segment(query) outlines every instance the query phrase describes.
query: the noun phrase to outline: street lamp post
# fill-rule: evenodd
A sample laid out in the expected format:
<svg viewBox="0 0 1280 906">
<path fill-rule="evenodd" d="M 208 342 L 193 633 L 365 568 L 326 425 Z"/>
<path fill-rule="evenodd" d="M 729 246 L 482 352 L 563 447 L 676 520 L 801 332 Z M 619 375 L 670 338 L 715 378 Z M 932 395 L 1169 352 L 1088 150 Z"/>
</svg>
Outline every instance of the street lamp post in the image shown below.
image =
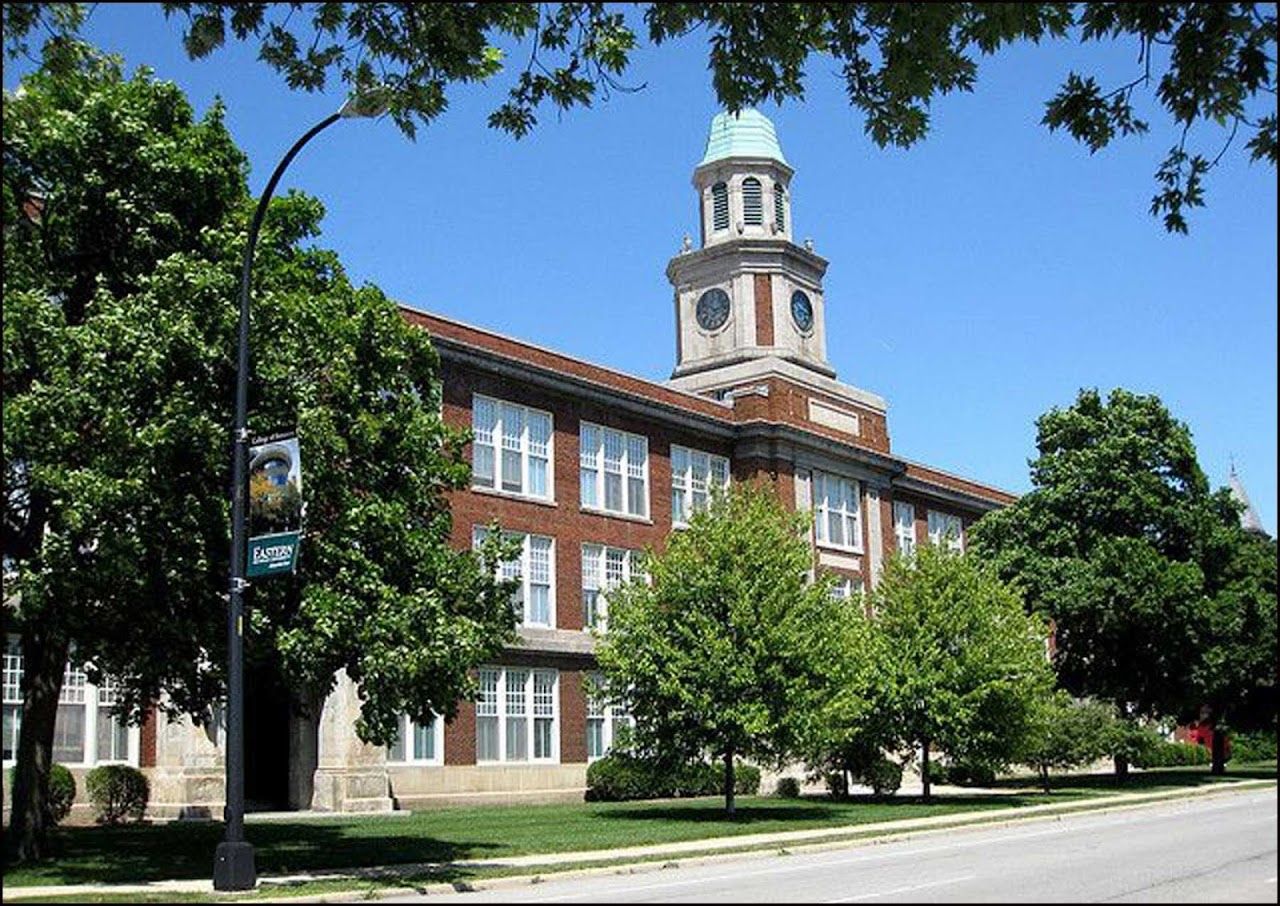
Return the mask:
<svg viewBox="0 0 1280 906">
<path fill-rule="evenodd" d="M 217 845 L 213 874 L 213 889 L 223 891 L 244 890 L 256 887 L 255 851 L 244 835 L 244 769 L 243 594 L 249 583 L 245 580 L 246 538 L 246 505 L 249 434 L 247 423 L 247 403 L 249 371 L 250 277 L 257 237 L 269 203 L 281 176 L 301 149 L 315 136 L 340 119 L 379 116 L 385 108 L 354 96 L 338 111 L 318 123 L 294 143 L 276 167 L 255 210 L 244 254 L 239 291 L 238 361 L 235 410 L 232 499 L 232 530 L 228 616 L 228 687 L 225 765 L 226 773 L 224 818 L 225 839 Z"/>
</svg>

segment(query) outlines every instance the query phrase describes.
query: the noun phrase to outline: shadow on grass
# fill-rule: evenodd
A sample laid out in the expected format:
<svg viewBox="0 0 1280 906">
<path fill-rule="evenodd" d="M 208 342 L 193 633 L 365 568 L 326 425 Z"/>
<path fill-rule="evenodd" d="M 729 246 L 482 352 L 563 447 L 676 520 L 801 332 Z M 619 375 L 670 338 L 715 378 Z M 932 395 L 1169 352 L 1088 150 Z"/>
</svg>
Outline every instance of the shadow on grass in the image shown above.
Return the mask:
<svg viewBox="0 0 1280 906">
<path fill-rule="evenodd" d="M 1171 787 L 1196 787 L 1234 781 L 1258 779 L 1277 779 L 1276 766 L 1248 765 L 1234 768 L 1229 765 L 1225 775 L 1212 775 L 1207 766 L 1153 769 L 1131 772 L 1124 779 L 1111 772 L 1049 776 L 1052 790 L 1102 790 L 1120 792 L 1137 792 L 1149 789 Z M 1033 777 L 1002 778 L 988 785 L 992 788 L 1026 788 L 1038 785 L 1040 779 Z"/>
<path fill-rule="evenodd" d="M 6 847 L 5 882 L 24 885 L 135 882 L 212 877 L 215 848 L 224 836 L 222 823 L 175 823 L 118 827 L 68 827 L 55 830 L 52 857 L 40 863 L 14 866 Z M 254 846 L 258 875 L 278 875 L 375 865 L 447 862 L 482 858 L 496 846 L 488 843 L 447 842 L 423 836 L 408 836 L 389 826 L 381 833 L 369 824 L 294 823 L 249 824 L 245 833 Z M 444 873 L 431 872 L 431 880 L 453 881 Z"/>
<path fill-rule="evenodd" d="M 935 794 L 928 802 L 918 795 L 896 795 L 891 797 L 855 796 L 844 799 L 815 798 L 806 803 L 774 804 L 756 799 L 738 805 L 733 816 L 727 815 L 722 801 L 703 799 L 662 807 L 638 804 L 602 811 L 600 816 L 608 819 L 684 823 L 720 823 L 735 826 L 786 824 L 800 830 L 806 825 L 856 824 L 966 811 L 1028 806 L 1047 801 L 1042 795 Z"/>
</svg>

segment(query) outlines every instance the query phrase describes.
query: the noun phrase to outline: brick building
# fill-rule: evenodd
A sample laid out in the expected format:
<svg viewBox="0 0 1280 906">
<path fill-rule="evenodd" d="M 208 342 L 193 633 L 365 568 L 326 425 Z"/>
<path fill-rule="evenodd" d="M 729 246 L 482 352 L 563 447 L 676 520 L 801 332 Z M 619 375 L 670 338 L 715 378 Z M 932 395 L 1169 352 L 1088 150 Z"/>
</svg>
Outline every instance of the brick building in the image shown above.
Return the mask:
<svg viewBox="0 0 1280 906">
<path fill-rule="evenodd" d="M 400 742 L 389 750 L 363 745 L 353 733 L 358 702 L 353 685 L 342 676 L 317 720 L 249 715 L 249 797 L 277 807 L 379 811 L 455 801 L 526 800 L 581 796 L 588 762 L 608 749 L 614 727 L 627 716 L 592 704 L 587 692 L 594 667 L 592 628 L 607 624 L 607 590 L 632 572 L 634 551 L 660 549 L 717 482 L 769 479 L 786 505 L 814 513 L 814 567 L 840 576 L 839 593 L 853 595 L 875 584 L 887 554 L 931 541 L 962 546 L 967 526 L 985 512 L 1015 499 L 1008 493 L 903 458 L 892 452 L 884 399 L 840 381 L 828 361 L 823 280 L 828 261 L 792 240 L 791 174 L 769 119 L 752 110 L 713 118 L 705 155 L 693 173 L 702 230 L 696 249 L 691 241 L 666 266 L 673 287 L 676 363 L 669 382 L 645 380 L 441 317 L 405 308 L 403 317 L 429 331 L 443 362 L 445 422 L 473 429 L 473 485 L 452 497 L 453 543 L 465 548 L 491 519 L 523 539 L 523 556 L 502 571 L 518 579 L 519 642 L 479 674 L 481 693 L 449 725 L 404 723 Z M 104 690 L 87 689 L 80 678 L 83 702 L 66 701 L 94 713 L 93 725 L 67 753 L 87 766 L 107 755 L 142 765 L 151 774 L 155 815 L 219 815 L 223 801 L 220 734 L 185 721 L 102 734 Z M 10 708 L 10 662 L 6 659 L 5 708 Z"/>
</svg>

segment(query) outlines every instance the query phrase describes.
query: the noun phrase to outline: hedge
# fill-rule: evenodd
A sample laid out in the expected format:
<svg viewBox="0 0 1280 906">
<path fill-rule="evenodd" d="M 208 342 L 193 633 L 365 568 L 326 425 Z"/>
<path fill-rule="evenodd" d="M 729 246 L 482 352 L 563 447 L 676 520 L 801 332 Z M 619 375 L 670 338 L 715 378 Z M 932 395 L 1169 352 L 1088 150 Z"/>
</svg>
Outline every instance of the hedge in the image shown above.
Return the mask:
<svg viewBox="0 0 1280 906">
<path fill-rule="evenodd" d="M 1211 754 L 1208 747 L 1190 743 L 1161 741 L 1161 743 L 1152 747 L 1133 762 L 1134 766 L 1141 768 L 1174 767 L 1208 764 L 1211 760 Z"/>
<path fill-rule="evenodd" d="M 586 801 L 623 801 L 647 799 L 719 795 L 723 793 L 723 769 L 721 765 L 707 762 L 697 762 L 673 768 L 625 753 L 611 753 L 590 764 L 587 771 Z M 737 763 L 735 767 L 734 787 L 736 795 L 754 795 L 759 791 L 760 770 L 752 765 Z"/>
<path fill-rule="evenodd" d="M 1231 760 L 1239 762 L 1252 762 L 1273 761 L 1277 760 L 1277 735 L 1275 731 L 1240 732 L 1231 736 Z"/>
</svg>

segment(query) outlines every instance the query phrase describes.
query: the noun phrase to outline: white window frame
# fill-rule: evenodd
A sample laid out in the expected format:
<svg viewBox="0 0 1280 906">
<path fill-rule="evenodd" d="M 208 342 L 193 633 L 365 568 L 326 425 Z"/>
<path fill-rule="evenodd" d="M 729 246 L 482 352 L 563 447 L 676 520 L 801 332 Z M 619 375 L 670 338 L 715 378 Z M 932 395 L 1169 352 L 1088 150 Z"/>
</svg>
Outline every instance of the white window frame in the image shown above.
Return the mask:
<svg viewBox="0 0 1280 906">
<path fill-rule="evenodd" d="M 592 543 L 582 543 L 582 575 L 583 631 L 589 631 L 594 628 L 601 632 L 607 631 L 608 592 L 619 585 L 628 583 L 634 578 L 646 577 L 638 562 L 643 551 Z M 610 576 L 609 563 L 611 554 L 621 555 L 621 572 L 619 576 Z M 588 621 L 588 592 L 596 592 L 596 618 L 594 623 Z"/>
<path fill-rule="evenodd" d="M 580 425 L 580 507 L 584 510 L 631 519 L 649 520 L 652 504 L 650 479 L 648 439 L 644 435 L 634 434 L 583 420 Z M 621 475 L 621 509 L 613 509 L 606 506 L 606 472 Z M 636 479 L 642 482 L 644 505 L 642 512 L 632 512 L 631 482 Z M 619 444 L 618 470 L 609 469 L 606 451 L 611 437 Z M 636 447 L 643 449 L 643 463 L 634 463 Z M 593 489 L 594 502 L 589 501 L 583 491 L 589 488 Z M 588 440 L 589 434 L 596 438 L 593 446 Z"/>
<path fill-rule="evenodd" d="M 963 521 L 959 515 L 937 510 L 929 509 L 927 513 L 929 539 L 931 544 L 938 545 L 946 538 L 949 549 L 958 552 L 963 552 L 964 544 Z M 954 536 L 947 538 L 954 530 Z"/>
<path fill-rule="evenodd" d="M 560 760 L 560 736 L 559 671 L 551 668 L 488 666 L 480 668 L 481 674 L 488 672 L 497 674 L 497 698 L 495 715 L 481 715 L 477 709 L 476 763 L 480 765 L 491 764 L 558 764 Z M 535 694 L 537 676 L 551 679 L 551 755 L 543 757 L 535 756 L 536 733 L 535 726 L 538 719 L 546 719 L 536 713 Z M 497 759 L 482 759 L 479 744 L 480 719 L 484 716 L 497 718 Z M 508 718 L 525 719 L 525 759 L 509 759 L 507 755 L 508 733 Z M 508 676 L 524 673 L 523 693 L 524 711 L 518 715 L 508 711 Z"/>
<path fill-rule="evenodd" d="M 122 759 L 99 757 L 98 733 L 101 711 L 112 705 L 113 691 L 109 680 L 100 686 L 90 682 L 82 666 L 68 662 L 58 705 L 72 705 L 84 707 L 83 760 L 58 762 L 73 767 L 89 767 L 106 764 L 125 764 L 138 766 L 140 757 L 140 727 L 131 724 L 127 728 L 126 757 Z M 0 693 L 5 710 L 12 708 L 16 718 L 9 724 L 12 737 L 10 749 L 16 756 L 23 703 L 21 684 L 23 661 L 18 636 L 7 636 L 3 662 L 3 687 Z M 16 764 L 16 757 L 2 760 L 3 766 L 7 767 Z"/>
<path fill-rule="evenodd" d="M 816 470 L 812 471 L 812 511 L 814 515 L 815 538 L 817 546 L 862 554 L 861 483 L 854 479 Z M 830 540 L 830 528 L 829 519 L 834 513 L 841 521 L 847 542 L 834 542 Z M 838 489 L 839 507 L 832 507 L 830 488 Z"/>
<path fill-rule="evenodd" d="M 517 532 L 503 532 L 504 537 L 521 539 L 521 553 L 519 559 L 499 563 L 494 574 L 500 579 L 519 579 L 519 584 L 513 599 L 513 607 L 517 606 L 521 625 L 555 629 L 557 624 L 556 599 L 556 545 L 554 537 Z M 548 617 L 546 622 L 532 620 L 532 589 L 535 584 L 533 580 L 533 549 L 536 542 L 547 541 L 548 559 Z M 479 546 L 488 533 L 486 526 L 473 526 L 473 548 Z"/>
<path fill-rule="evenodd" d="M 907 555 L 914 553 L 916 546 L 915 521 L 915 508 L 913 504 L 901 501 L 894 501 L 893 508 L 894 528 L 897 548 L 900 553 Z"/>
<path fill-rule="evenodd" d="M 438 715 L 432 715 L 432 722 L 430 726 L 435 756 L 429 758 L 419 757 L 414 753 L 415 731 L 422 726 L 403 713 L 398 718 L 397 729 L 399 739 L 403 744 L 403 758 L 393 759 L 391 746 L 387 746 L 387 764 L 392 765 L 441 766 L 444 762 L 444 748 L 443 719 Z"/>
<path fill-rule="evenodd" d="M 635 725 L 634 715 L 622 705 L 604 702 L 593 692 L 603 688 L 603 677 L 599 672 L 589 672 L 587 676 L 584 690 L 586 703 L 585 737 L 584 746 L 587 753 L 587 762 L 591 763 L 608 754 L 615 742 L 615 724 L 624 722 L 633 729 Z M 592 755 L 590 749 L 591 729 L 594 721 L 600 723 L 601 753 L 597 755 Z"/>
<path fill-rule="evenodd" d="M 472 465 L 472 488 L 514 497 L 554 503 L 554 418 L 550 412 L 481 394 L 475 392 L 472 401 L 473 440 Z M 505 423 L 504 406 L 508 410 L 518 410 L 521 426 L 518 442 L 520 461 L 521 478 L 519 491 L 504 488 L 502 467 Z M 531 462 L 536 459 L 546 460 L 546 485 L 544 495 L 531 492 Z M 493 461 L 492 484 L 486 484 L 478 480 L 478 472 L 475 466 L 480 450 L 488 448 Z M 531 427 L 531 416 L 546 419 L 547 429 L 544 454 L 539 454 Z M 493 427 L 488 428 L 481 426 L 478 414 L 482 405 L 493 407 Z"/>
<path fill-rule="evenodd" d="M 670 458 L 672 474 L 672 487 L 671 502 L 673 527 L 686 528 L 693 514 L 707 507 L 713 486 L 727 487 L 731 480 L 729 458 L 672 443 Z M 699 461 L 704 465 L 701 489 L 696 486 L 696 467 Z M 723 475 L 723 481 L 718 480 L 717 469 Z M 702 503 L 698 503 L 698 494 L 702 496 Z M 676 468 L 682 462 L 683 468 Z"/>
</svg>

